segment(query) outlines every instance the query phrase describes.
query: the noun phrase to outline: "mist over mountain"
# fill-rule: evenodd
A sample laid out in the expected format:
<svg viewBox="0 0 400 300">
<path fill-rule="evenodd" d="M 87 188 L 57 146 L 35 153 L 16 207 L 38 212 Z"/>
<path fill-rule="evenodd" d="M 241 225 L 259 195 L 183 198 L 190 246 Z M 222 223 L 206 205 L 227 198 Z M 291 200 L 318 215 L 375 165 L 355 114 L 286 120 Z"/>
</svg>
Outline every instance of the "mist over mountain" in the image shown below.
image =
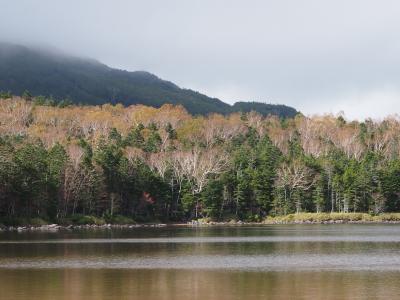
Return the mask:
<svg viewBox="0 0 400 300">
<path fill-rule="evenodd" d="M 171 82 L 163 80 L 152 74 L 144 71 L 130 72 L 112 68 L 93 59 L 70 56 L 56 50 L 42 49 L 4 43 L 0 43 L 0 90 L 9 91 L 16 95 L 21 95 L 26 89 L 34 96 L 41 95 L 58 99 L 68 99 L 75 103 L 90 104 L 94 105 L 106 103 L 120 103 L 124 105 L 141 104 L 158 107 L 166 103 L 183 105 L 191 114 L 199 114 L 218 113 L 225 114 L 233 112 L 254 110 L 264 115 L 272 114 L 284 117 L 293 117 L 297 113 L 296 109 L 287 106 L 252 102 L 238 102 L 232 106 L 216 98 L 209 97 L 193 90 L 181 88 Z"/>
</svg>

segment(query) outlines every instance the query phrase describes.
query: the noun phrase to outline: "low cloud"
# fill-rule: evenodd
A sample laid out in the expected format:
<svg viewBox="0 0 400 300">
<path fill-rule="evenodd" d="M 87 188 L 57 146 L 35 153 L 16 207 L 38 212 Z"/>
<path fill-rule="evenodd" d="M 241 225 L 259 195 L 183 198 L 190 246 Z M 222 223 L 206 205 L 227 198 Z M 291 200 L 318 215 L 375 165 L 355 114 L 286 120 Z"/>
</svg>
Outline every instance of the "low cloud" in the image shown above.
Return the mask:
<svg viewBox="0 0 400 300">
<path fill-rule="evenodd" d="M 400 29 L 400 4 L 396 1 L 349 0 L 327 1 L 304 0 L 238 1 L 233 0 L 173 1 L 88 0 L 84 1 L 21 0 L 1 2 L 0 36 L 3 40 L 26 44 L 49 45 L 70 53 L 94 58 L 112 66 L 130 70 L 147 70 L 187 88 L 192 88 L 231 103 L 240 100 L 254 100 L 291 105 L 307 114 L 344 111 L 349 118 L 383 117 L 400 111 L 395 104 L 399 98 L 400 66 L 400 41 L 397 36 Z"/>
</svg>

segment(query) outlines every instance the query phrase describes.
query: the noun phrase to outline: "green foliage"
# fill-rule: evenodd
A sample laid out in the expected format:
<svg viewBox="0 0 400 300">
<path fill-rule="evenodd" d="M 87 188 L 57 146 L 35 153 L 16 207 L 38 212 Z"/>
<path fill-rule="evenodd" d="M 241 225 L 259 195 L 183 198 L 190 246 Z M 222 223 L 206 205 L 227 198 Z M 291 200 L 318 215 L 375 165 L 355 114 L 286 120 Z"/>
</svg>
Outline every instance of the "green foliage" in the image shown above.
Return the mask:
<svg viewBox="0 0 400 300">
<path fill-rule="evenodd" d="M 127 146 L 131 146 L 142 149 L 144 146 L 145 141 L 143 136 L 142 131 L 144 128 L 143 124 L 140 123 L 140 124 L 131 130 L 127 136 L 124 142 L 125 145 Z"/>
<path fill-rule="evenodd" d="M 30 100 L 32 99 L 32 95 L 28 90 L 24 90 L 21 96 L 22 98 L 26 100 Z"/>
<path fill-rule="evenodd" d="M 47 216 L 51 219 L 55 219 L 57 214 L 57 200 L 59 189 L 62 183 L 64 172 L 68 158 L 67 154 L 63 146 L 57 143 L 48 151 L 47 156 L 47 172 L 48 174 L 46 183 L 48 187 L 48 193 L 47 200 L 48 198 L 47 211 Z"/>
<path fill-rule="evenodd" d="M 258 102 L 237 102 L 232 106 L 232 111 L 239 112 L 248 112 L 255 111 L 265 116 L 270 115 L 276 115 L 285 118 L 290 118 L 295 116 L 298 113 L 294 108 L 283 105 L 277 105 Z"/>
<path fill-rule="evenodd" d="M 47 181 L 48 168 L 47 159 L 47 154 L 46 150 L 42 144 L 38 143 L 34 144 L 27 144 L 15 151 L 13 159 L 14 174 L 15 178 L 13 189 L 20 201 L 25 204 L 28 212 L 28 216 L 35 214 L 40 216 L 45 213 L 44 209 L 45 207 L 44 203 L 46 198 L 46 194 L 48 190 Z"/>
<path fill-rule="evenodd" d="M 215 180 L 211 180 L 201 194 L 202 202 L 204 209 L 203 211 L 206 216 L 212 218 L 210 219 L 216 220 L 220 219 L 222 215 L 223 193 L 223 185 L 221 181 Z"/>
<path fill-rule="evenodd" d="M 105 218 L 105 221 L 110 224 L 118 224 L 122 225 L 129 224 L 135 224 L 135 221 L 131 218 L 121 215 L 115 215 L 111 217 L 111 216 Z"/>
<path fill-rule="evenodd" d="M 150 133 L 143 147 L 143 150 L 147 152 L 153 152 L 151 153 L 159 152 L 162 141 L 160 136 L 157 130 L 157 127 L 153 124 L 149 125 Z"/>
<path fill-rule="evenodd" d="M 41 218 L 33 218 L 29 220 L 27 224 L 34 226 L 38 226 L 47 225 L 48 223 L 47 221 Z"/>
<path fill-rule="evenodd" d="M 0 99 L 8 99 L 12 97 L 12 95 L 10 91 L 6 92 L 2 91 L 0 91 Z"/>
<path fill-rule="evenodd" d="M 59 100 L 55 99 L 51 95 L 48 97 L 40 95 L 33 97 L 31 96 L 27 98 L 28 97 L 22 97 L 27 99 L 28 100 L 33 100 L 34 105 L 43 106 L 49 106 L 63 108 L 70 106 L 73 104 L 72 100 L 68 98 L 63 99 Z"/>
<path fill-rule="evenodd" d="M 79 142 L 80 147 L 84 150 L 84 156 L 83 154 L 82 164 L 87 167 L 91 167 L 92 166 L 93 152 L 92 146 L 85 140 L 84 139 L 80 139 Z"/>
<path fill-rule="evenodd" d="M 76 214 L 70 218 L 73 224 L 80 225 L 103 225 L 105 224 L 105 220 L 101 218 L 95 216 L 87 215 L 82 215 Z"/>
<path fill-rule="evenodd" d="M 172 123 L 168 123 L 165 128 L 165 130 L 168 134 L 168 138 L 171 140 L 173 140 L 177 139 L 177 135 L 176 130 L 174 130 L 171 124 Z"/>
</svg>

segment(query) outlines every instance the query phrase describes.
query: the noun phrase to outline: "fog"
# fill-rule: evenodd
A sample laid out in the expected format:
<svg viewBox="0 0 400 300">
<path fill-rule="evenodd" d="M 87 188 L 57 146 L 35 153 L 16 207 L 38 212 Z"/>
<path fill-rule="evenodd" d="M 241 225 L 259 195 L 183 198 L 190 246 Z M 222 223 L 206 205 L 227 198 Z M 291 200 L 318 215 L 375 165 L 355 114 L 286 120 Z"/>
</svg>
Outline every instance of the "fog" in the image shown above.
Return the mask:
<svg viewBox="0 0 400 300">
<path fill-rule="evenodd" d="M 400 2 L 387 0 L 375 1 L 338 0 L 334 1 L 289 0 L 273 1 L 234 1 L 220 0 L 185 1 L 71 0 L 67 1 L 41 0 L 22 0 L 16 1 L 0 0 L 0 40 L 8 42 L 46 47 L 53 47 L 72 54 L 96 59 L 113 67 L 129 70 L 146 70 L 186 88 L 191 88 L 230 103 L 241 100 L 250 100 L 291 105 L 306 114 L 338 113 L 343 110 L 348 118 L 382 118 L 389 114 L 399 113 L 400 107 L 397 103 L 400 98 L 400 38 Z"/>
</svg>

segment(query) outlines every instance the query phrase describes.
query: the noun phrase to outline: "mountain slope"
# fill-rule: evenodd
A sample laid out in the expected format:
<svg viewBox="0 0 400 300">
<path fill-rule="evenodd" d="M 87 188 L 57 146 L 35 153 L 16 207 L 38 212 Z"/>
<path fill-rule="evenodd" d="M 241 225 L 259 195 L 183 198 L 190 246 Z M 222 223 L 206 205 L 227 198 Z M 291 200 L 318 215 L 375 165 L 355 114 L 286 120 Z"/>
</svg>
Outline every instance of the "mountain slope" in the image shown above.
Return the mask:
<svg viewBox="0 0 400 300">
<path fill-rule="evenodd" d="M 285 117 L 292 117 L 298 112 L 291 107 L 257 103 L 249 103 L 230 105 L 219 100 L 188 89 L 183 89 L 172 83 L 161 79 L 150 73 L 141 71 L 131 72 L 111 68 L 95 60 L 73 57 L 54 52 L 31 49 L 23 46 L 0 43 L 0 90 L 9 91 L 18 96 L 28 89 L 33 96 L 41 95 L 52 96 L 57 99 L 63 99 L 68 98 L 74 102 L 86 104 L 121 103 L 125 105 L 142 104 L 159 107 L 165 103 L 181 104 L 192 114 L 220 113 L 224 114 L 236 111 L 243 111 L 256 110 L 265 115 L 270 113 Z"/>
</svg>

